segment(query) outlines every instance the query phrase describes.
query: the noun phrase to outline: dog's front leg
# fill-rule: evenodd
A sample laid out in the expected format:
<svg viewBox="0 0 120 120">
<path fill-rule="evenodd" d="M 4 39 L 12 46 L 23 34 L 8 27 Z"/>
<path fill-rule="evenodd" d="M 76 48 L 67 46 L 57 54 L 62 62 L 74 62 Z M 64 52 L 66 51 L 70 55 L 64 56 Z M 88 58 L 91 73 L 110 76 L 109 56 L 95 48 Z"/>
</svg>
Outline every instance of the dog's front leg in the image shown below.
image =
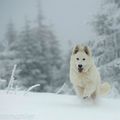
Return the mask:
<svg viewBox="0 0 120 120">
<path fill-rule="evenodd" d="M 93 94 L 96 88 L 95 84 L 91 83 L 90 83 L 88 84 L 87 84 L 84 90 L 83 97 L 83 99 L 85 99 L 91 96 L 92 94 L 92 92 Z"/>
<path fill-rule="evenodd" d="M 83 96 L 84 89 L 79 86 L 75 85 L 77 86 L 74 86 L 75 91 L 78 96 L 82 98 Z"/>
</svg>

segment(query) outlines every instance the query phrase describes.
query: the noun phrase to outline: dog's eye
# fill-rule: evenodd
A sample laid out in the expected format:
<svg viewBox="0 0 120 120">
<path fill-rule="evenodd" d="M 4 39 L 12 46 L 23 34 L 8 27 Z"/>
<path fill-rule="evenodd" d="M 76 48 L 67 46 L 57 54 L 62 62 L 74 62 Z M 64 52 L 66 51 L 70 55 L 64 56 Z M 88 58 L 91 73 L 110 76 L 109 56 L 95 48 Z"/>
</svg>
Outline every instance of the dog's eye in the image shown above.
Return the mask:
<svg viewBox="0 0 120 120">
<path fill-rule="evenodd" d="M 76 58 L 76 60 L 79 60 L 79 58 Z"/>
<path fill-rule="evenodd" d="M 82 59 L 85 60 L 85 58 Z"/>
</svg>

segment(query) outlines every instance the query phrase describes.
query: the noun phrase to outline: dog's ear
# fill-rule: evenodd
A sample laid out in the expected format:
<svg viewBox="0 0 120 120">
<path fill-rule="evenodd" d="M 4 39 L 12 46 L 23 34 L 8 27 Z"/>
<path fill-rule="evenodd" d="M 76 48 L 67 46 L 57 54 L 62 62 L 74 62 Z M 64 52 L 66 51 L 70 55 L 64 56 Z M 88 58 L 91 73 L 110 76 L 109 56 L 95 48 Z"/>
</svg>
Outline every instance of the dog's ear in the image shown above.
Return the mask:
<svg viewBox="0 0 120 120">
<path fill-rule="evenodd" d="M 85 46 L 84 49 L 84 51 L 87 55 L 92 56 L 92 54 L 91 49 L 87 46 Z"/>
<path fill-rule="evenodd" d="M 77 44 L 73 49 L 73 50 L 72 54 L 76 54 L 79 50 L 79 46 Z"/>
</svg>

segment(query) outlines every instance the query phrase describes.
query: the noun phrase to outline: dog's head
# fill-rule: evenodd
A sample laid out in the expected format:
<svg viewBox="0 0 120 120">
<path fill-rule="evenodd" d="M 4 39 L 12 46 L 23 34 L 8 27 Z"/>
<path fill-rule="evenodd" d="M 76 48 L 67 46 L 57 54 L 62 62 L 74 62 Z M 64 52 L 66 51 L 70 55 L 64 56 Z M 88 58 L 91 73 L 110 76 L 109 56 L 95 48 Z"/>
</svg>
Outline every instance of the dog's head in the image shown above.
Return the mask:
<svg viewBox="0 0 120 120">
<path fill-rule="evenodd" d="M 75 70 L 76 70 L 81 73 L 83 72 L 87 72 L 92 65 L 93 64 L 92 55 L 90 48 L 87 46 L 77 45 L 73 48 L 71 60 L 72 63 L 70 63 L 74 66 Z"/>
</svg>

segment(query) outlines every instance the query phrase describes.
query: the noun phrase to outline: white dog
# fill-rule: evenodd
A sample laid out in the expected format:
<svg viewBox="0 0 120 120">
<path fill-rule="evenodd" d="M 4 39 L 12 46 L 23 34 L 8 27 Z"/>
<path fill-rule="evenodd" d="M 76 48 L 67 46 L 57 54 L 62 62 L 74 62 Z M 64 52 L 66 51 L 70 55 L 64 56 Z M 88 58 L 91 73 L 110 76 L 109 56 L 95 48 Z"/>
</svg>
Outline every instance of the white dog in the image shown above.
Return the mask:
<svg viewBox="0 0 120 120">
<path fill-rule="evenodd" d="M 108 94 L 110 90 L 110 86 L 107 82 L 103 84 L 101 84 L 101 80 L 100 75 L 94 63 L 91 51 L 87 46 L 81 45 L 76 45 L 73 49 L 70 62 L 70 79 L 74 87 L 76 94 L 84 99 L 86 98 L 90 98 L 94 99 L 98 96 L 103 96 Z"/>
</svg>

